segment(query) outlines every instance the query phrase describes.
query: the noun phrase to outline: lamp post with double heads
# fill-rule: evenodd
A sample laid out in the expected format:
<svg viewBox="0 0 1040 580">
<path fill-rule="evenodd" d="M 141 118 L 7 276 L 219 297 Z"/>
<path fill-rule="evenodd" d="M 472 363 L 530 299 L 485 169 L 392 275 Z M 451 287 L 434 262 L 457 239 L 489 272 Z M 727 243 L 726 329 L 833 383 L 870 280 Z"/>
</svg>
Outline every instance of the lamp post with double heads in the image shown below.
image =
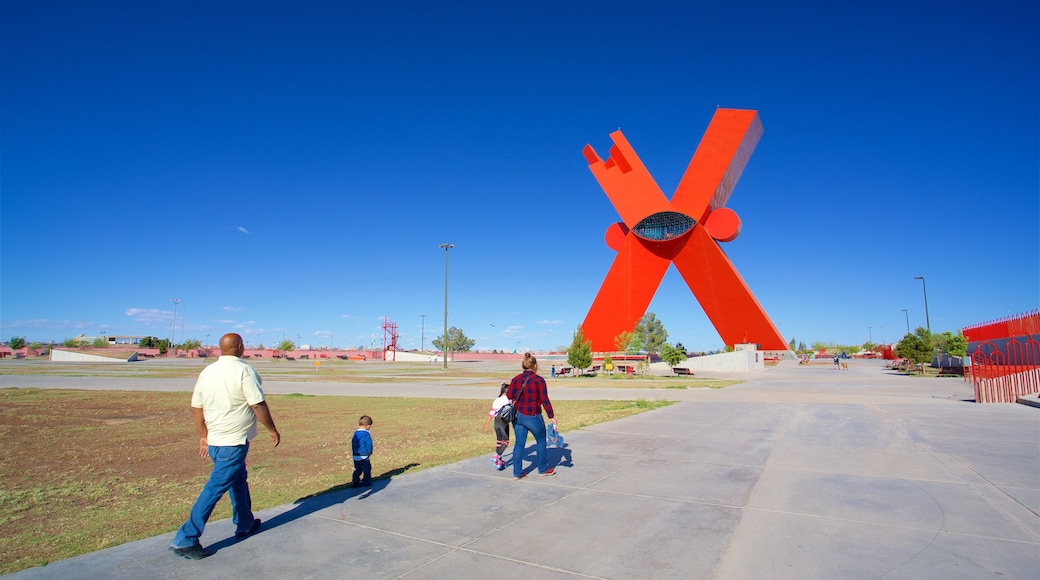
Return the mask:
<svg viewBox="0 0 1040 580">
<path fill-rule="evenodd" d="M 924 299 L 924 303 L 926 316 L 926 327 L 930 335 L 930 322 L 928 306 L 927 295 L 925 280 L 924 276 L 915 276 L 915 279 L 921 280 Z"/>
<path fill-rule="evenodd" d="M 173 347 L 175 340 L 176 321 L 177 315 L 177 308 L 181 300 L 177 298 L 171 299 L 171 301 L 175 307 L 174 317 L 172 326 L 171 330 L 171 334 L 170 347 Z"/>
<path fill-rule="evenodd" d="M 908 310 L 906 309 L 901 309 L 904 313 L 906 321 L 906 325 L 907 335 L 911 334 L 910 333 L 910 328 L 908 318 Z"/>
<path fill-rule="evenodd" d="M 445 290 L 444 294 L 445 298 L 444 311 L 444 333 L 442 338 L 444 355 L 443 368 L 447 369 L 448 341 L 448 251 L 456 246 L 453 244 L 444 243 L 446 244 L 440 244 L 439 247 L 445 249 Z"/>
<path fill-rule="evenodd" d="M 424 352 L 424 332 L 425 320 L 426 314 L 421 314 L 421 345 L 420 352 Z"/>
</svg>

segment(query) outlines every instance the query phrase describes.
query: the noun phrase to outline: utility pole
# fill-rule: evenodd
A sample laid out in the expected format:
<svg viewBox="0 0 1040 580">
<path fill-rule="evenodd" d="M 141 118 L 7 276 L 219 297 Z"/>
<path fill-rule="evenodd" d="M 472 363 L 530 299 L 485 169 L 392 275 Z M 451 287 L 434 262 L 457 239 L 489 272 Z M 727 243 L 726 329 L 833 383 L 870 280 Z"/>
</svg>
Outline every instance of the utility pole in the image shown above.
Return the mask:
<svg viewBox="0 0 1040 580">
<path fill-rule="evenodd" d="M 447 370 L 448 342 L 448 256 L 449 250 L 455 247 L 454 245 L 445 243 L 438 246 L 445 250 L 445 290 L 444 294 L 445 298 L 444 311 L 444 334 L 442 339 L 444 355 L 443 368 Z"/>
</svg>

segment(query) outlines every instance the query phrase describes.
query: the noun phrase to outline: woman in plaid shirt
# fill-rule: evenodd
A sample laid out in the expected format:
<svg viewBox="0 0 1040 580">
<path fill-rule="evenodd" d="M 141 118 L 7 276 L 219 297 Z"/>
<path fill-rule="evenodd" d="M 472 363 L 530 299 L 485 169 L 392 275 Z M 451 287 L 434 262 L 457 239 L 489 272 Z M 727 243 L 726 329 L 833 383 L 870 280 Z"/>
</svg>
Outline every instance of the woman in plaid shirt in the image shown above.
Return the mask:
<svg viewBox="0 0 1040 580">
<path fill-rule="evenodd" d="M 516 440 L 512 454 L 514 481 L 524 477 L 522 459 L 526 444 L 528 432 L 534 435 L 539 476 L 551 476 L 555 474 L 555 468 L 548 468 L 548 461 L 546 449 L 546 426 L 541 412 L 543 408 L 555 427 L 557 422 L 547 392 L 547 387 L 543 378 L 537 374 L 538 366 L 536 358 L 528 352 L 524 354 L 522 365 L 524 371 L 512 379 L 507 394 L 518 412 L 514 426 Z"/>
</svg>

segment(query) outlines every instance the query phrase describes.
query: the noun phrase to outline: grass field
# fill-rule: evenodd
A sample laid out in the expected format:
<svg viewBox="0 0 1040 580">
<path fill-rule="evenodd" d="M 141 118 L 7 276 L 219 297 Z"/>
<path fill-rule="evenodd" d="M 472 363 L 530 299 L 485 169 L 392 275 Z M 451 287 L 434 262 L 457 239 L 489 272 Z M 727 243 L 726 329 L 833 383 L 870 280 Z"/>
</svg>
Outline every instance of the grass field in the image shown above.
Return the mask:
<svg viewBox="0 0 1040 580">
<path fill-rule="evenodd" d="M 169 392 L 0 389 L 0 573 L 8 573 L 174 530 L 184 521 L 209 472 L 210 461 L 199 457 L 187 392 Z M 291 395 L 268 395 L 269 404 L 282 436 L 282 444 L 274 449 L 262 426 L 249 454 L 250 485 L 255 509 L 285 504 L 351 481 L 350 439 L 360 414 L 374 417 L 373 476 L 384 476 L 422 469 L 492 452 L 494 432 L 481 430 L 489 400 L 461 400 Z M 640 401 L 554 401 L 563 431 L 627 416 L 671 403 Z M 195 376 L 203 364 L 153 372 L 147 376 Z M 228 500 L 223 499 L 212 519 L 230 518 Z M 660 381 L 654 387 L 683 389 L 689 382 Z M 326 372 L 340 376 L 350 374 L 346 364 Z M 360 380 L 380 380 L 371 373 Z M 63 373 L 73 377 L 76 370 L 67 368 Z"/>
</svg>

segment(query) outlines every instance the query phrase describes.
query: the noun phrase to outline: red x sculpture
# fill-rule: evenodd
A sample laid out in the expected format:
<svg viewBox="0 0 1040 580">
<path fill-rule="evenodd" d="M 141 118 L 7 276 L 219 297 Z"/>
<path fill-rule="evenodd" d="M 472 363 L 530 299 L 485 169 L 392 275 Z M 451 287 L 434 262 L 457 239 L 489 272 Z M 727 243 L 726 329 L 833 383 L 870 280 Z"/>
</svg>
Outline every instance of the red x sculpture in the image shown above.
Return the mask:
<svg viewBox="0 0 1040 580">
<path fill-rule="evenodd" d="M 623 332 L 631 332 L 649 306 L 669 266 L 673 262 L 726 345 L 757 342 L 763 350 L 787 350 L 787 344 L 718 243 L 732 241 L 740 234 L 741 221 L 734 211 L 725 206 L 763 131 L 756 111 L 718 108 L 671 200 L 666 198 L 619 129 L 610 135 L 614 143 L 605 162 L 587 144 L 583 152 L 590 169 L 623 220 L 608 227 L 605 242 L 618 253 L 581 328 L 594 351 L 615 351 L 615 338 Z"/>
</svg>

